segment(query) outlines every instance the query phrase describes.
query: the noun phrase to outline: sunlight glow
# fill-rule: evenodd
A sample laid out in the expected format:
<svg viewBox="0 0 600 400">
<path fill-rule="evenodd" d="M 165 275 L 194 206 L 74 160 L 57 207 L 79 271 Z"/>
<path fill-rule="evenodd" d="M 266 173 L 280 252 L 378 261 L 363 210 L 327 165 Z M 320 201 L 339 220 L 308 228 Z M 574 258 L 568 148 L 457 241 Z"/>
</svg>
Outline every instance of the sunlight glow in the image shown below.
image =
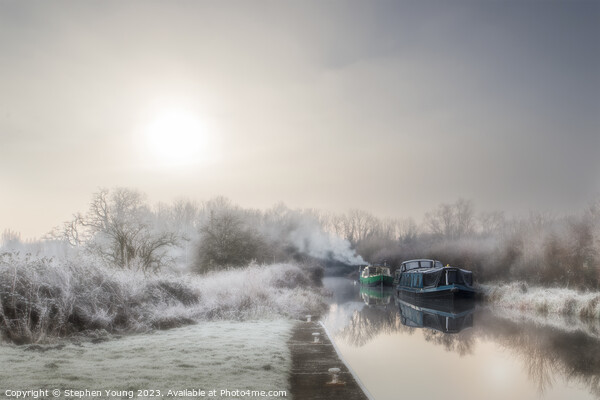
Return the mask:
<svg viewBox="0 0 600 400">
<path fill-rule="evenodd" d="M 200 163 L 207 155 L 207 133 L 203 125 L 198 118 L 192 114 L 182 110 L 170 110 L 162 112 L 148 125 L 145 133 L 147 146 L 150 153 L 157 162 L 164 166 L 185 166 Z"/>
</svg>

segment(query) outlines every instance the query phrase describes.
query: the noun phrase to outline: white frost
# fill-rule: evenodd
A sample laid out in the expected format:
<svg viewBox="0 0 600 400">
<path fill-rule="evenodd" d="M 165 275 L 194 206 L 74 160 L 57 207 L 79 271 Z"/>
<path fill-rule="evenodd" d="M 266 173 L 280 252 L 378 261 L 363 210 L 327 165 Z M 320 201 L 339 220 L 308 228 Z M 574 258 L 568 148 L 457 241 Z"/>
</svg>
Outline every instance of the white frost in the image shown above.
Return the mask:
<svg viewBox="0 0 600 400">
<path fill-rule="evenodd" d="M 572 289 L 560 288 L 530 287 L 526 282 L 513 282 L 508 284 L 486 285 L 480 285 L 486 298 L 494 304 L 500 307 L 525 311 L 534 311 L 543 314 L 551 314 L 568 315 L 591 319 L 600 319 L 600 292 L 580 292 Z"/>
<path fill-rule="evenodd" d="M 80 345 L 70 344 L 61 350 L 27 351 L 22 347 L 11 345 L 0 345 L 0 379 L 5 389 L 29 389 L 34 388 L 88 390 L 120 390 L 159 389 L 166 394 L 167 390 L 203 389 L 254 390 L 287 390 L 289 395 L 287 375 L 291 365 L 291 358 L 287 344 L 294 322 L 286 320 L 263 321 L 241 322 L 222 321 L 205 323 L 149 334 L 127 336 L 99 344 L 85 343 Z"/>
</svg>

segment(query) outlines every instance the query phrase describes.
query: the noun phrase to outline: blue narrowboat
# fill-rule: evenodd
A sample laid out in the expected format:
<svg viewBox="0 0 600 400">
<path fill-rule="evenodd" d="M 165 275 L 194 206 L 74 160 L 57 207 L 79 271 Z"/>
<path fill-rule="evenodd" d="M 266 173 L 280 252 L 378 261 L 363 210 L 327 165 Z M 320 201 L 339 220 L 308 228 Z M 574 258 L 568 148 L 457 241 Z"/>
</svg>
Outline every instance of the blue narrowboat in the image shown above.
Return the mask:
<svg viewBox="0 0 600 400">
<path fill-rule="evenodd" d="M 440 299 L 470 298 L 474 296 L 476 291 L 473 287 L 473 275 L 471 271 L 449 266 L 444 266 L 440 261 L 429 259 L 417 259 L 403 262 L 395 272 L 394 279 L 394 286 L 398 294 L 413 298 Z"/>
</svg>

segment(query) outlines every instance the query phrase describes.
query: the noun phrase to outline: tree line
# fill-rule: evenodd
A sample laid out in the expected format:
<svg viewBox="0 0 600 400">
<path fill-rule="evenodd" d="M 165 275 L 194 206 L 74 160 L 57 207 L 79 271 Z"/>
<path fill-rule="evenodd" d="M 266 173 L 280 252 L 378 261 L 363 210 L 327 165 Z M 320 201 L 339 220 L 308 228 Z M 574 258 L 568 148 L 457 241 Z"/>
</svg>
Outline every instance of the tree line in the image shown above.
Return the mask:
<svg viewBox="0 0 600 400">
<path fill-rule="evenodd" d="M 266 210 L 245 209 L 220 196 L 204 202 L 180 200 L 151 207 L 143 193 L 129 188 L 110 189 L 103 189 L 93 194 L 88 211 L 75 214 L 71 220 L 56 228 L 46 238 L 46 243 L 64 244 L 73 249 L 86 252 L 114 268 L 139 270 L 150 273 L 178 266 L 199 274 L 227 267 L 239 267 L 253 263 L 269 263 L 293 260 L 306 262 L 333 261 L 347 265 L 386 260 L 393 268 L 409 258 L 435 258 L 443 262 L 473 270 L 480 281 L 521 279 L 537 284 L 600 289 L 600 202 L 591 205 L 580 213 L 558 217 L 541 213 L 533 213 L 523 218 L 507 218 L 503 212 L 477 212 L 473 203 L 464 199 L 442 204 L 426 214 L 419 224 L 412 218 L 381 218 L 361 209 L 341 213 L 325 212 L 313 209 L 293 210 L 280 203 Z M 8 230 L 1 235 L 5 248 L 20 244 L 18 232 Z"/>
</svg>

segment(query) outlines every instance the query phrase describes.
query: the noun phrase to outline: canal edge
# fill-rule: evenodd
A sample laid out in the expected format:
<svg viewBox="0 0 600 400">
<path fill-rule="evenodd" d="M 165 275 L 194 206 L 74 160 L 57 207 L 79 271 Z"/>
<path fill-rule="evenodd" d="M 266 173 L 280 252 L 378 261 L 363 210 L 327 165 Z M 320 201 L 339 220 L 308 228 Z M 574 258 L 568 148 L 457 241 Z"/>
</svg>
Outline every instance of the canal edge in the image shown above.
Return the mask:
<svg viewBox="0 0 600 400">
<path fill-rule="evenodd" d="M 309 318 L 305 321 L 298 321 L 293 328 L 288 342 L 291 358 L 291 367 L 289 371 L 288 379 L 291 398 L 299 400 L 373 400 L 373 398 L 356 377 L 356 375 L 341 356 L 331 339 L 323 324 Z"/>
<path fill-rule="evenodd" d="M 368 390 L 364 385 L 350 365 L 343 356 L 337 345 L 333 339 L 332 336 L 323 322 L 319 320 L 319 322 L 332 345 L 338 357 L 341 361 L 346 367 L 359 387 L 363 392 L 366 397 L 370 400 L 375 400 Z"/>
</svg>

